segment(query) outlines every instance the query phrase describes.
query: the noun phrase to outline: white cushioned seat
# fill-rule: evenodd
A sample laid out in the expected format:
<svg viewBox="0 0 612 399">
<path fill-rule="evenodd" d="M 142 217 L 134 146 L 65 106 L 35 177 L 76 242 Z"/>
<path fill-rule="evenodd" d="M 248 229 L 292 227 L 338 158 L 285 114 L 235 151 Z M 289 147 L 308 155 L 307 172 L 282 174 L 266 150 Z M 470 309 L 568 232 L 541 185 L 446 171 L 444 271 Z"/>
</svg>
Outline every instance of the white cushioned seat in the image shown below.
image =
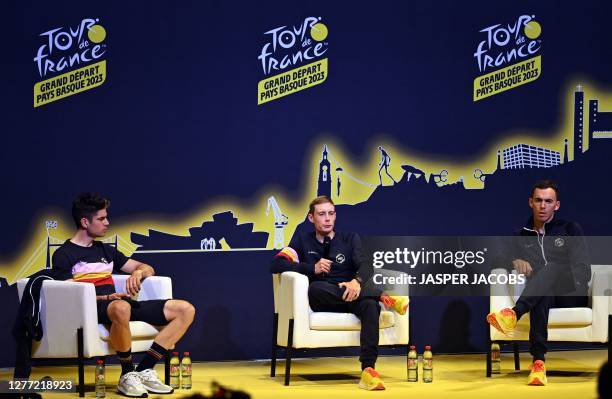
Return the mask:
<svg viewBox="0 0 612 399">
<path fill-rule="evenodd" d="M 593 320 L 593 312 L 591 308 L 554 308 L 549 311 L 549 326 L 582 326 L 591 325 Z"/>
<path fill-rule="evenodd" d="M 136 340 L 147 339 L 154 339 L 161 329 L 161 327 L 157 328 L 156 327 L 145 322 L 139 321 L 132 321 L 129 323 L 132 339 Z M 99 324 L 98 327 L 99 334 L 101 339 L 105 341 L 110 341 L 110 330 L 107 325 Z"/>
<path fill-rule="evenodd" d="M 589 326 L 592 324 L 593 314 L 592 309 L 588 308 L 554 308 L 549 310 L 549 318 L 548 327 L 574 327 Z M 517 328 L 526 327 L 528 330 L 529 322 L 529 315 L 527 314 L 519 320 Z"/>
<path fill-rule="evenodd" d="M 348 313 L 318 312 L 312 312 L 310 315 L 310 329 L 322 331 L 360 331 L 361 327 L 360 320 L 354 314 Z M 388 311 L 381 311 L 379 321 L 379 329 L 383 329 L 393 327 L 395 323 L 395 318 L 392 312 Z"/>
</svg>

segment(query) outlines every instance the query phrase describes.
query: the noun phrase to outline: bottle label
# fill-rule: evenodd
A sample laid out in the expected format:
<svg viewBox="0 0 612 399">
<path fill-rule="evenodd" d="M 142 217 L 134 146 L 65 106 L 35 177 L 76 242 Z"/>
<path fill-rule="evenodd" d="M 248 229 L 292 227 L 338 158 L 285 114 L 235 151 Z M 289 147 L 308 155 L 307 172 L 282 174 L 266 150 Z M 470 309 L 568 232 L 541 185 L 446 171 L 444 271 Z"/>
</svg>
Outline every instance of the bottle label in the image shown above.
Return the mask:
<svg viewBox="0 0 612 399">
<path fill-rule="evenodd" d="M 416 359 L 408 359 L 408 367 L 411 368 L 415 368 L 417 367 L 417 363 Z"/>
<path fill-rule="evenodd" d="M 432 369 L 433 367 L 433 360 L 431 359 L 423 359 L 423 367 L 426 368 Z"/>
<path fill-rule="evenodd" d="M 191 365 L 182 365 L 182 373 L 190 375 L 191 373 Z"/>
</svg>

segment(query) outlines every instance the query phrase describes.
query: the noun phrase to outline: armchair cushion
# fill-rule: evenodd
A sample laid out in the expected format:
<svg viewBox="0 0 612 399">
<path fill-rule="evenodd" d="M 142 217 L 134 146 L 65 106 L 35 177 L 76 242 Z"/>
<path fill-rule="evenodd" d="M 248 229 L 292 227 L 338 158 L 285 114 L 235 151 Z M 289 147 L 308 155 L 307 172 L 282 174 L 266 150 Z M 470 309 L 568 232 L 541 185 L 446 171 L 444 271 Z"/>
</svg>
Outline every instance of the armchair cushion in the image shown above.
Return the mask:
<svg viewBox="0 0 612 399">
<path fill-rule="evenodd" d="M 132 337 L 133 340 L 154 339 L 157 334 L 158 334 L 162 327 L 157 328 L 145 322 L 139 321 L 131 321 L 129 324 Z M 98 331 L 101 339 L 105 341 L 110 341 L 110 330 L 107 325 L 98 324 Z"/>
<path fill-rule="evenodd" d="M 593 315 L 592 308 L 580 307 L 575 308 L 554 308 L 549 310 L 549 319 L 548 324 L 549 328 L 577 327 L 588 326 L 592 325 Z M 520 319 L 518 325 L 522 325 L 529 326 L 529 318 L 527 314 L 526 316 Z"/>
<path fill-rule="evenodd" d="M 310 314 L 310 329 L 314 330 L 331 331 L 360 331 L 361 327 L 360 321 L 354 314 L 348 313 L 320 312 L 314 312 Z M 379 328 L 382 329 L 393 327 L 395 323 L 395 319 L 393 313 L 389 311 L 380 311 Z"/>
</svg>

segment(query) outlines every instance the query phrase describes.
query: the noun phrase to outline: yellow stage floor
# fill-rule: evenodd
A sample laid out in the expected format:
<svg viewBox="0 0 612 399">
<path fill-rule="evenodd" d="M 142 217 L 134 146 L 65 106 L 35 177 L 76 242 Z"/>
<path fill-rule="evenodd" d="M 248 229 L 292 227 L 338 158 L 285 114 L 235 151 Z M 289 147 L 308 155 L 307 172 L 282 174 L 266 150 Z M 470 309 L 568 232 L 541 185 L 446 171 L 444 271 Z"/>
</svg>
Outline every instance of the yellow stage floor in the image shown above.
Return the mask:
<svg viewBox="0 0 612 399">
<path fill-rule="evenodd" d="M 514 371 L 512 354 L 502 353 L 502 373 L 486 379 L 484 355 L 434 355 L 434 381 L 430 384 L 405 382 L 405 357 L 391 356 L 378 358 L 377 368 L 387 385 L 387 391 L 367 392 L 357 388 L 359 374 L 357 358 L 319 358 L 295 359 L 292 363 L 292 378 L 290 387 L 283 386 L 284 361 L 277 363 L 277 378 L 269 378 L 269 361 L 233 362 L 213 362 L 193 363 L 193 387 L 192 391 L 178 390 L 172 395 L 150 395 L 150 397 L 180 398 L 197 392 L 206 395 L 210 395 L 210 382 L 215 380 L 228 387 L 249 392 L 253 398 L 331 398 L 336 399 L 349 398 L 353 399 L 374 396 L 378 398 L 473 398 L 499 399 L 596 398 L 597 371 L 607 358 L 607 351 L 601 350 L 563 351 L 548 353 L 547 360 L 549 386 L 543 387 L 525 386 L 530 358 L 526 352 L 521 354 L 521 371 Z M 54 379 L 67 378 L 76 379 L 76 367 L 35 367 L 31 378 L 37 379 L 50 374 Z M 116 387 L 113 383 L 119 378 L 119 366 L 107 366 L 106 376 L 107 386 L 107 398 L 122 398 L 115 391 Z M 87 366 L 85 376 L 89 391 L 85 397 L 94 397 L 93 386 L 94 366 Z M 75 394 L 43 394 L 45 398 L 79 397 Z M 0 379 L 5 380 L 10 378 L 12 370 L 3 368 L 0 372 Z M 157 365 L 158 374 L 163 375 L 163 365 Z"/>
</svg>

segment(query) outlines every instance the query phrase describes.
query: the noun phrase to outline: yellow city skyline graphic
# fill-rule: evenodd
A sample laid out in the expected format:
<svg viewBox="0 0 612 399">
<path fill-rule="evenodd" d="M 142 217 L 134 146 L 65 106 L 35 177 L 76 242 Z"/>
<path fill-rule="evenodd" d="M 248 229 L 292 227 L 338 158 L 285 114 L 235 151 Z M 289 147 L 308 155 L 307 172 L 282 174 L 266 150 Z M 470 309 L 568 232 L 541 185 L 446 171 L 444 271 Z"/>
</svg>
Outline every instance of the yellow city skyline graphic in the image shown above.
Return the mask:
<svg viewBox="0 0 612 399">
<path fill-rule="evenodd" d="M 323 149 L 327 148 L 330 165 L 332 196 L 335 203 L 352 205 L 367 201 L 380 182 L 379 175 L 381 156 L 379 146 L 385 149 L 391 158 L 387 171 L 398 182 L 404 173 L 401 165 L 410 165 L 423 171 L 428 179 L 431 174 L 439 174 L 443 169 L 448 172 L 447 180 L 440 185 L 454 183 L 462 179 L 465 189 L 484 189 L 484 183 L 480 180 L 473 178 L 474 170 L 479 169 L 488 174 L 496 171 L 498 151 L 520 143 L 544 148 L 559 152 L 563 160 L 564 140 L 568 140 L 568 159 L 573 160 L 573 128 L 574 90 L 579 83 L 584 91 L 585 112 L 589 100 L 597 99 L 601 110 L 612 111 L 612 95 L 610 90 L 605 91 L 585 79 L 576 79 L 567 85 L 560 100 L 557 127 L 545 132 L 529 130 L 518 126 L 514 129 L 501 132 L 493 131 L 490 136 L 503 137 L 491 142 L 479 152 L 454 158 L 414 151 L 383 134 L 372 136 L 360 154 L 346 152 L 343 141 L 334 137 L 331 132 L 323 132 L 312 140 L 300 179 L 301 192 L 289 192 L 280 185 L 265 185 L 249 198 L 219 195 L 197 207 L 187 210 L 180 216 L 170 216 L 134 213 L 120 218 L 114 218 L 112 205 L 109 211 L 111 225 L 107 237 L 112 242 L 117 234 L 119 248 L 127 255 L 131 255 L 138 247 L 130 241 L 131 232 L 148 236 L 149 229 L 180 236 L 188 236 L 190 227 L 200 226 L 204 221 L 211 221 L 214 214 L 231 211 L 240 224 L 253 222 L 253 231 L 263 231 L 269 234 L 266 249 L 275 249 L 275 217 L 272 211 L 267 212 L 270 197 L 274 197 L 279 209 L 288 218 L 283 230 L 285 246 L 289 242 L 297 226 L 305 220 L 309 202 L 316 196 L 319 167 Z M 10 284 L 45 267 L 47 254 L 47 239 L 59 243 L 71 237 L 75 231 L 70 215 L 70 204 L 66 204 L 66 209 L 48 208 L 41 207 L 33 221 L 30 236 L 14 254 L 0 258 L 0 277 L 6 278 Z M 341 195 L 336 197 L 336 180 L 339 173 L 342 182 Z M 393 181 L 382 172 L 382 182 L 384 186 L 392 185 Z M 216 250 L 231 250 L 228 244 L 222 241 L 222 247 Z M 589 119 L 585 118 L 584 131 L 587 137 Z M 53 221 L 51 227 L 44 225 L 48 221 Z M 589 142 L 585 139 L 585 151 Z"/>
</svg>

